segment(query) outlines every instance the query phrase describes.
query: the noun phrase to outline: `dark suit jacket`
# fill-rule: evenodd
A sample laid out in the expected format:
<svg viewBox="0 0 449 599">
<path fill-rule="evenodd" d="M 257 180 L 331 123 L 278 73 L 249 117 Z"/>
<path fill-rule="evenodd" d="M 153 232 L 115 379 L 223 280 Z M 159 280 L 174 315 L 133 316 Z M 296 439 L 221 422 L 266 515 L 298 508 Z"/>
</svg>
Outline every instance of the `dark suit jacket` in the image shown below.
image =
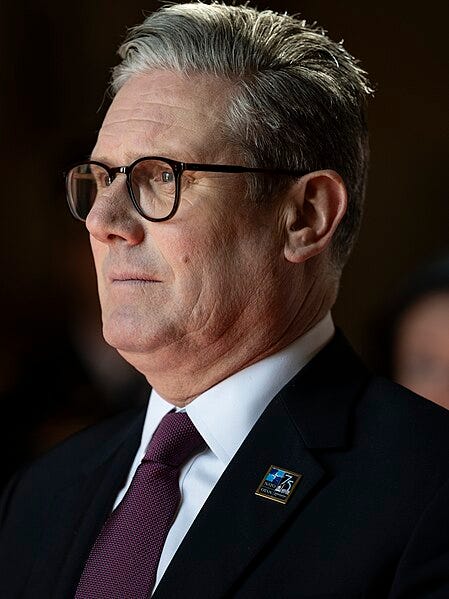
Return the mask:
<svg viewBox="0 0 449 599">
<path fill-rule="evenodd" d="M 173 559 L 154 594 L 155 599 L 193 598 L 197 599 L 236 598 L 392 599 L 449 598 L 449 412 L 367 371 L 339 333 L 332 342 L 273 399 L 218 482 Z M 87 554 L 125 479 L 139 442 L 144 412 L 125 415 L 79 433 L 14 477 L 5 494 L 1 513 L 0 562 L 0 598 L 5 599 L 67 599 L 73 596 Z M 303 474 L 301 480 L 285 506 L 254 494 L 270 464 Z"/>
</svg>

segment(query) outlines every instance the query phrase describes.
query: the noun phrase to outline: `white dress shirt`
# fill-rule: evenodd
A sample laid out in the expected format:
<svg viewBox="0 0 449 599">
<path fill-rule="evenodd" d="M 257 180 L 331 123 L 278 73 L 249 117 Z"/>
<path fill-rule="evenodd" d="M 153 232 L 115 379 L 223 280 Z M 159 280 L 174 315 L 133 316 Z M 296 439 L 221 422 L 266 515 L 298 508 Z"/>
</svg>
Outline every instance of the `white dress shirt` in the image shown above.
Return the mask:
<svg viewBox="0 0 449 599">
<path fill-rule="evenodd" d="M 178 512 L 164 544 L 157 572 L 156 587 L 188 530 L 198 514 L 210 493 L 257 420 L 273 398 L 329 341 L 335 332 L 330 312 L 322 320 L 304 335 L 282 350 L 234 374 L 203 393 L 186 406 L 185 410 L 207 444 L 206 449 L 188 461 L 180 471 L 181 502 Z M 118 494 L 114 508 L 120 503 L 130 484 L 135 472 L 145 453 L 146 448 L 161 420 L 173 407 L 153 389 L 150 396 L 140 444 L 125 485 Z"/>
</svg>

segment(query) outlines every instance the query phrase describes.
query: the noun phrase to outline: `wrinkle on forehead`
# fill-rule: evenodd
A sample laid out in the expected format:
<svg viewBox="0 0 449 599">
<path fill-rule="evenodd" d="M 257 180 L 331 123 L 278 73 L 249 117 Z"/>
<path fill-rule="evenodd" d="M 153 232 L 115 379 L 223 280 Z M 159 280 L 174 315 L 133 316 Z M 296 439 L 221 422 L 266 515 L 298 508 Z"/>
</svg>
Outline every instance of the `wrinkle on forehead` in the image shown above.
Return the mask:
<svg viewBox="0 0 449 599">
<path fill-rule="evenodd" d="M 131 105 L 123 106 L 113 103 L 104 120 L 102 128 L 106 128 L 118 124 L 137 122 L 138 123 L 154 122 L 170 124 L 174 121 L 175 115 L 170 113 L 170 106 L 155 102 L 147 101 L 143 107 L 141 103 L 139 106 Z M 152 112 L 151 117 L 148 112 L 150 108 Z"/>
</svg>

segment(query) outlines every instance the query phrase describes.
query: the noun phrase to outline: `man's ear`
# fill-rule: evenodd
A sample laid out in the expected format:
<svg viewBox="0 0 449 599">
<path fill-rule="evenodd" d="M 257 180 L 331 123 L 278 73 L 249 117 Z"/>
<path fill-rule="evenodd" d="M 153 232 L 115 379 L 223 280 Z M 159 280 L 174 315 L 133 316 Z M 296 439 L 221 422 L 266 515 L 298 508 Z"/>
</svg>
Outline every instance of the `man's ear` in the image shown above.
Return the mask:
<svg viewBox="0 0 449 599">
<path fill-rule="evenodd" d="M 284 216 L 283 220 L 285 244 L 284 249 L 285 258 L 292 263 L 300 263 L 322 252 L 329 244 L 338 225 L 346 211 L 347 201 L 347 194 L 345 185 L 340 175 L 332 170 L 323 170 L 310 173 L 300 178 L 288 191 L 284 203 Z"/>
</svg>

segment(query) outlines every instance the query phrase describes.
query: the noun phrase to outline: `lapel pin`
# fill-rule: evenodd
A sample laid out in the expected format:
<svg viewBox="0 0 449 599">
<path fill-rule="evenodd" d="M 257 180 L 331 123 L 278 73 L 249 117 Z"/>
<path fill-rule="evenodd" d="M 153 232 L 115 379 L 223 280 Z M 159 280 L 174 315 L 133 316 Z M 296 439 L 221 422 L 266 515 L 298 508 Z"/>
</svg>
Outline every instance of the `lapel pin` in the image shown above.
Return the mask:
<svg viewBox="0 0 449 599">
<path fill-rule="evenodd" d="M 270 467 L 264 476 L 255 493 L 257 495 L 279 503 L 286 504 L 291 495 L 302 477 L 302 474 L 297 473 L 272 465 Z"/>
</svg>

